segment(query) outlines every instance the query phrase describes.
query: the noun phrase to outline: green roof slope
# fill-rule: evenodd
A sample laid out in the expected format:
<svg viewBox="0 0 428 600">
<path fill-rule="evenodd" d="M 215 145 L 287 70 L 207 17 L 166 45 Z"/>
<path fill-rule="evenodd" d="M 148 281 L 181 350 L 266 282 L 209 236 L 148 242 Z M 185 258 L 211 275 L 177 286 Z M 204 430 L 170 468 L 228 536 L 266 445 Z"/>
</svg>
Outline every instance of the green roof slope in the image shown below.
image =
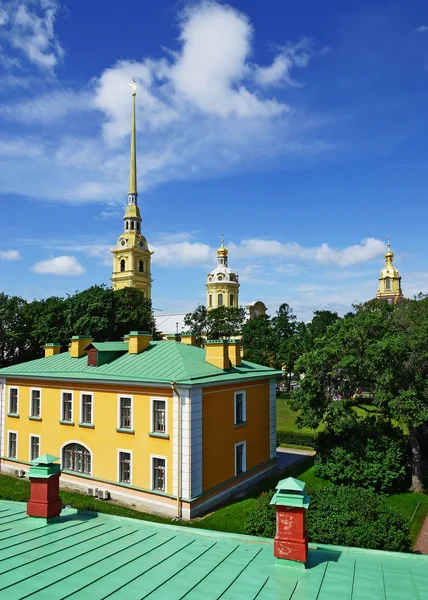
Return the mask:
<svg viewBox="0 0 428 600">
<path fill-rule="evenodd" d="M 275 376 L 281 372 L 243 360 L 241 366 L 224 371 L 210 364 L 205 361 L 205 350 L 178 342 L 166 341 L 151 342 L 149 347 L 139 354 L 124 354 L 106 364 L 96 367 L 87 367 L 87 355 L 78 359 L 70 357 L 68 352 L 15 365 L 0 369 L 0 377 L 14 376 L 85 380 L 101 380 L 169 383 L 173 381 L 185 384 L 219 383 L 241 378 L 247 378 Z"/>
<path fill-rule="evenodd" d="M 93 513 L 81 514 L 72 509 L 64 510 L 60 518 L 47 525 L 40 520 L 26 517 L 26 504 L 2 501 L 0 507 L 0 598 L 19 600 L 30 597 L 35 600 L 99 600 L 107 598 L 114 600 L 139 600 L 148 597 L 152 600 L 218 600 L 351 600 L 424 600 L 428 593 L 428 557 L 348 548 L 310 545 L 308 564 L 305 570 L 296 569 L 285 561 L 277 562 L 273 554 L 273 540 L 167 525 L 163 525 Z"/>
</svg>

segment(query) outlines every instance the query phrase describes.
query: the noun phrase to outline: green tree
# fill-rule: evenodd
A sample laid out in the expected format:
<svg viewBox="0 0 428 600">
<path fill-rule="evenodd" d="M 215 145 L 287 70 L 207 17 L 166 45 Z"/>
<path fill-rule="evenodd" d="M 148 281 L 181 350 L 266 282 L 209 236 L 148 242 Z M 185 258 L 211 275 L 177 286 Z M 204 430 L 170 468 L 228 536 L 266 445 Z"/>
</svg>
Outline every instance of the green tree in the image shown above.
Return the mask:
<svg viewBox="0 0 428 600">
<path fill-rule="evenodd" d="M 209 312 L 204 305 L 199 305 L 192 313 L 186 314 L 184 321 L 185 325 L 196 337 L 197 346 L 202 346 L 204 343 L 204 339 L 215 339 L 228 338 L 241 335 L 243 324 L 245 320 L 245 309 L 241 308 L 229 307 L 224 306 L 212 309 Z"/>
<path fill-rule="evenodd" d="M 276 356 L 277 338 L 268 315 L 261 315 L 255 319 L 248 320 L 243 327 L 242 332 L 242 343 L 244 350 L 244 356 L 245 360 L 267 366 L 272 366 L 276 360 Z"/>
<path fill-rule="evenodd" d="M 204 343 L 204 339 L 207 334 L 207 308 L 203 305 L 198 305 L 196 309 L 192 312 L 185 315 L 184 322 L 185 326 L 195 335 L 196 340 L 196 344 L 198 347 L 202 347 Z"/>
<path fill-rule="evenodd" d="M 5 366 L 27 360 L 30 353 L 31 345 L 29 332 L 31 328 L 31 324 L 26 317 L 25 310 L 27 302 L 21 298 L 16 296 L 9 296 L 0 292 L 0 362 L 1 366 Z"/>
<path fill-rule="evenodd" d="M 115 339 L 114 295 L 115 293 L 112 289 L 104 285 L 95 285 L 85 290 L 74 294 L 66 299 L 66 323 L 68 330 L 73 332 L 73 335 L 91 335 L 95 341 L 106 341 Z"/>
<path fill-rule="evenodd" d="M 153 339 L 157 337 L 157 333 L 152 308 L 151 300 L 147 299 L 142 291 L 136 288 L 127 287 L 114 292 L 113 297 L 114 328 L 112 334 L 113 339 L 118 340 L 131 331 L 146 331 L 152 334 Z"/>
<path fill-rule="evenodd" d="M 323 337 L 326 333 L 329 326 L 336 322 L 339 318 L 338 313 L 326 310 L 314 310 L 314 315 L 311 322 L 306 325 L 306 337 L 305 341 L 306 345 L 306 350 L 309 350 L 313 345 L 316 339 Z"/>
</svg>

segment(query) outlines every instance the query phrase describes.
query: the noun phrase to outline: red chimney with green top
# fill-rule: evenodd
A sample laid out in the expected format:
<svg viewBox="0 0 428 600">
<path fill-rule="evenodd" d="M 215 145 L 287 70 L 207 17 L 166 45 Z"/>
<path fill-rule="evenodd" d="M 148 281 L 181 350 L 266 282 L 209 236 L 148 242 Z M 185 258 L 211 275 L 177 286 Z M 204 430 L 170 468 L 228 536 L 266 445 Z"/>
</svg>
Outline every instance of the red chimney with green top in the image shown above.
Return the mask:
<svg viewBox="0 0 428 600">
<path fill-rule="evenodd" d="M 299 563 L 306 563 L 308 552 L 308 538 L 305 525 L 306 511 L 309 505 L 310 499 L 305 490 L 305 483 L 296 479 L 290 477 L 280 481 L 276 487 L 276 491 L 270 503 L 276 507 L 276 534 L 274 540 L 274 554 L 277 559 L 282 559 L 288 561 L 295 561 Z"/>
<path fill-rule="evenodd" d="M 28 476 L 30 480 L 30 499 L 27 505 L 27 515 L 33 517 L 39 517 L 47 519 L 53 519 L 61 514 L 62 504 L 59 493 L 60 464 L 53 464 L 60 458 L 46 454 L 30 462 L 31 466 L 29 470 Z"/>
</svg>

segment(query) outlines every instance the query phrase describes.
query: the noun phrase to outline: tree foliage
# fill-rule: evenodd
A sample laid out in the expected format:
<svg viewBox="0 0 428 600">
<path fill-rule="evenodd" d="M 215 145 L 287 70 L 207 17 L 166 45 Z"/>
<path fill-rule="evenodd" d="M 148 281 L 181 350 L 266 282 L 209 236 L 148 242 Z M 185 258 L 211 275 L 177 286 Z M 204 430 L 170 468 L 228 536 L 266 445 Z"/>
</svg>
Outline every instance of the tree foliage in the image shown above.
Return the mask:
<svg viewBox="0 0 428 600">
<path fill-rule="evenodd" d="M 308 509 L 306 524 L 310 542 L 394 551 L 410 552 L 409 528 L 406 521 L 386 505 L 385 500 L 379 495 L 362 488 L 334 485 L 310 491 L 311 502 Z M 274 492 L 262 493 L 245 517 L 244 534 L 274 538 L 276 527 L 275 507 L 269 504 Z"/>
<path fill-rule="evenodd" d="M 88 289 L 63 298 L 55 297 L 29 302 L 17 297 L 0 294 L 0 367 L 43 356 L 43 344 L 48 343 L 59 343 L 66 349 L 72 336 L 89 334 L 97 341 L 119 340 L 131 330 L 146 330 L 156 335 L 150 300 L 146 299 L 140 290 L 133 288 L 125 288 L 116 292 L 105 286 L 93 286 Z"/>
<path fill-rule="evenodd" d="M 242 343 L 244 350 L 244 354 L 245 360 L 267 366 L 271 366 L 275 363 L 276 357 L 276 338 L 275 333 L 268 315 L 261 315 L 258 317 L 247 321 L 243 327 L 242 332 Z"/>
<path fill-rule="evenodd" d="M 230 338 L 241 334 L 244 321 L 245 321 L 245 310 L 241 307 L 230 307 L 222 306 L 208 311 L 204 305 L 199 305 L 193 312 L 186 314 L 184 321 L 185 325 L 196 337 L 197 346 L 202 346 L 204 343 L 204 339 L 215 339 Z"/>
</svg>

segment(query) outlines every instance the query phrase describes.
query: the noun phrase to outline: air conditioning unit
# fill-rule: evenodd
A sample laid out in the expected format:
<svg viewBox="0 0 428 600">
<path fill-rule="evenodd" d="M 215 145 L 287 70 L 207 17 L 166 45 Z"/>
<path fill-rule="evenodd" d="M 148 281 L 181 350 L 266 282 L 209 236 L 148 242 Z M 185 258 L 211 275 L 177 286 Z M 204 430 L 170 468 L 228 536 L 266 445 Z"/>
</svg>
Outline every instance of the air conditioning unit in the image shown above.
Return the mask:
<svg viewBox="0 0 428 600">
<path fill-rule="evenodd" d="M 18 477 L 20 476 L 20 470 L 16 469 L 15 469 L 12 471 L 15 476 Z"/>
<path fill-rule="evenodd" d="M 100 490 L 99 488 L 98 493 L 98 498 L 103 500 L 107 500 L 110 499 L 110 492 L 107 490 Z"/>
<path fill-rule="evenodd" d="M 98 488 L 88 488 L 87 491 L 88 495 L 93 497 L 97 497 L 98 495 Z"/>
</svg>

